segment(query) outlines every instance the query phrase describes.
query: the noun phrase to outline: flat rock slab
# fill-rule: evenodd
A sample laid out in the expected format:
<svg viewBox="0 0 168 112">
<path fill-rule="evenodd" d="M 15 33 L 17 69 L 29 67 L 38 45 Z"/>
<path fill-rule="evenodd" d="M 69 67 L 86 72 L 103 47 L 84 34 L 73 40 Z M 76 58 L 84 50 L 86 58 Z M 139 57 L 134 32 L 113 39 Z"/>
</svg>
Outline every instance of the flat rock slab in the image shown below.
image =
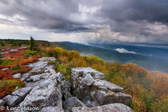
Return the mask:
<svg viewBox="0 0 168 112">
<path fill-rule="evenodd" d="M 134 112 L 131 108 L 123 104 L 118 103 L 114 103 L 114 104 L 105 105 L 101 106 L 91 107 L 92 108 L 86 107 L 76 107 L 72 108 L 72 112 Z"/>
<path fill-rule="evenodd" d="M 38 74 L 42 73 L 45 69 L 45 68 L 48 64 L 49 59 L 50 60 L 53 61 L 57 60 L 53 57 L 43 57 L 38 59 L 40 60 L 39 61 L 28 65 L 28 66 L 33 68 L 32 69 L 31 71 L 28 71 L 33 74 Z"/>
<path fill-rule="evenodd" d="M 38 81 L 42 79 L 45 79 L 49 77 L 49 74 L 47 73 L 42 73 L 42 74 L 30 76 L 30 78 L 26 80 L 29 81 Z"/>
<path fill-rule="evenodd" d="M 111 90 L 115 92 L 120 92 L 124 89 L 123 88 L 112 83 L 105 80 L 95 80 L 94 84 L 92 85 L 97 87 L 100 88 L 105 88 L 106 90 L 106 88 Z"/>
<path fill-rule="evenodd" d="M 19 104 L 22 100 L 23 99 L 19 96 L 16 96 L 8 95 L 3 98 L 3 99 L 8 106 L 15 106 Z"/>
<path fill-rule="evenodd" d="M 119 92 L 117 93 L 110 91 L 107 92 L 98 90 L 96 92 L 95 90 L 95 95 L 93 97 L 98 104 L 101 105 L 109 104 L 114 103 L 121 103 L 129 106 L 130 104 L 131 99 L 132 101 L 132 96 Z"/>
<path fill-rule="evenodd" d="M 62 108 L 58 107 L 54 107 L 48 106 L 50 107 L 45 107 L 40 110 L 39 112 L 64 112 L 64 110 Z"/>
<path fill-rule="evenodd" d="M 56 86 L 57 86 L 57 82 L 55 80 L 49 79 L 47 79 L 38 84 L 38 86 L 35 86 L 31 91 L 25 98 L 23 102 L 20 103 L 20 106 L 23 107 L 28 106 L 33 107 L 31 106 L 39 107 L 39 109 L 43 107 L 48 106 L 48 105 L 53 106 L 57 105 L 59 101 L 58 100 L 60 95 L 61 97 L 59 90 Z"/>
<path fill-rule="evenodd" d="M 30 87 L 26 87 L 21 89 L 20 89 L 12 93 L 12 95 L 19 96 L 23 98 L 30 92 L 32 88 Z"/>
</svg>

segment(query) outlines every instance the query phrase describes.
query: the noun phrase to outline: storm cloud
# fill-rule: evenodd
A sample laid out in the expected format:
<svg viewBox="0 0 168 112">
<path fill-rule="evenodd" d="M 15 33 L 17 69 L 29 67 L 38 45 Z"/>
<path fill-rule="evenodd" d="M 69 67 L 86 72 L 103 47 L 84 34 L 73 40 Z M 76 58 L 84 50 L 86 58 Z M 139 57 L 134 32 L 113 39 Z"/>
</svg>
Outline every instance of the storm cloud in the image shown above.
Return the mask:
<svg viewBox="0 0 168 112">
<path fill-rule="evenodd" d="M 34 28 L 40 30 L 40 32 L 44 31 L 50 33 L 55 33 L 55 35 L 58 33 L 65 33 L 66 35 L 73 32 L 73 35 L 78 34 L 78 36 L 73 36 L 77 39 L 85 38 L 81 40 L 100 42 L 132 42 L 155 43 L 168 43 L 168 0 L 141 0 L 137 1 L 133 0 L 1 0 L 0 3 L 1 10 L 0 11 L 0 24 L 6 26 L 10 25 L 29 28 Z M 50 41 L 55 38 L 48 37 Z M 18 30 L 14 33 L 17 34 Z M 80 36 L 82 37 L 78 37 L 81 32 Z M 40 38 L 40 35 L 37 36 Z M 66 38 L 63 39 L 66 41 Z"/>
</svg>

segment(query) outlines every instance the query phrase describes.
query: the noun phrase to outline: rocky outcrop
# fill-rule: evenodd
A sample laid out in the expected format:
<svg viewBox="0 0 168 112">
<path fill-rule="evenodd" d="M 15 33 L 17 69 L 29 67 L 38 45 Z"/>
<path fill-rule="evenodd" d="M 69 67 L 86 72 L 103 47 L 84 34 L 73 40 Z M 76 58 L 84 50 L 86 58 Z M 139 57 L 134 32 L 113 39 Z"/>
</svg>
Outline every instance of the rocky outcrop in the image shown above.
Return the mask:
<svg viewBox="0 0 168 112">
<path fill-rule="evenodd" d="M 76 107 L 72 108 L 72 111 L 75 112 L 132 112 L 134 111 L 127 106 L 119 103 L 113 103 L 115 104 L 110 104 L 101 106 L 91 107 L 93 108 L 85 107 Z"/>
<path fill-rule="evenodd" d="M 17 90 L 10 95 L 5 96 L 0 102 L 0 106 L 6 105 L 8 106 L 31 107 L 33 108 L 36 107 L 36 110 L 31 110 L 34 112 L 71 112 L 69 111 L 76 112 L 107 112 L 105 111 L 112 112 L 132 112 L 129 106 L 129 102 L 131 101 L 132 97 L 129 95 L 122 93 L 123 88 L 104 80 L 105 76 L 104 74 L 93 69 L 88 67 L 86 68 L 73 68 L 72 71 L 71 76 L 69 81 L 66 81 L 64 76 L 60 73 L 56 73 L 54 69 L 54 65 L 48 65 L 49 60 L 54 61 L 57 59 L 50 57 L 44 57 L 39 59 L 39 61 L 28 65 L 33 69 L 27 73 L 23 74 L 15 74 L 14 77 L 20 79 L 25 82 L 26 86 L 27 87 Z M 22 109 L 14 112 L 27 112 L 27 110 Z"/>
<path fill-rule="evenodd" d="M 114 103 L 121 103 L 129 106 L 129 104 L 132 99 L 133 98 L 129 95 L 122 93 L 123 88 L 120 87 L 107 81 L 103 80 L 105 76 L 104 75 L 103 73 L 93 70 L 95 69 L 89 68 L 74 68 L 76 69 L 72 69 L 71 80 L 73 92 L 73 95 L 77 96 L 77 98 L 78 98 L 82 101 L 88 106 L 102 105 Z"/>
</svg>

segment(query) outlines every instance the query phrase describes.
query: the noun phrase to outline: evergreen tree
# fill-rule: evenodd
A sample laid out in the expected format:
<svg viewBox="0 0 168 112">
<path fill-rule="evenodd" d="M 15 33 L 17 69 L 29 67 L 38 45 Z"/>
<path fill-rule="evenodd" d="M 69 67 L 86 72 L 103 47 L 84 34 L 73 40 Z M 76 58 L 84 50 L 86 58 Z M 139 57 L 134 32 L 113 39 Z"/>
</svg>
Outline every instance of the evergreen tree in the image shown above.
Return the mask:
<svg viewBox="0 0 168 112">
<path fill-rule="evenodd" d="M 33 50 L 36 51 L 37 49 L 37 44 L 33 37 L 31 35 L 30 38 L 30 50 L 33 51 Z"/>
<path fill-rule="evenodd" d="M 2 40 L 0 44 L 1 46 L 5 46 L 5 45 Z"/>
</svg>

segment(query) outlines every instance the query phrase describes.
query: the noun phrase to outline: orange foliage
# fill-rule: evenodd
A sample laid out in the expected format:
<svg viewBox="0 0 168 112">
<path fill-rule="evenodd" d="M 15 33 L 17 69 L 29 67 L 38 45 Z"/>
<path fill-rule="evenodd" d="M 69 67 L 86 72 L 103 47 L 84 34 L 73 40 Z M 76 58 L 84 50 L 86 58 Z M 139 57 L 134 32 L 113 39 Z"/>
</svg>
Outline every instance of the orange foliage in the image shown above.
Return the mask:
<svg viewBox="0 0 168 112">
<path fill-rule="evenodd" d="M 17 87 L 19 87 L 20 88 L 25 86 L 24 82 L 22 82 L 22 81 L 18 79 L 14 79 L 13 76 L 13 74 L 17 73 L 21 73 L 22 74 L 27 72 L 32 69 L 26 65 L 28 64 L 36 61 L 37 61 L 39 57 L 35 56 L 31 58 L 25 57 L 26 56 L 21 56 L 22 52 L 24 52 L 25 49 L 19 49 L 18 47 L 18 51 L 12 51 L 11 53 L 11 49 L 17 48 L 15 47 L 7 47 L 9 48 L 5 48 L 1 51 L 4 52 L 10 52 L 2 55 L 3 56 L 3 60 L 13 60 L 8 62 L 11 62 L 7 65 L 0 65 L 0 94 L 0 98 L 2 98 L 7 95 L 12 93 L 15 89 Z M 2 70 L 1 68 L 10 68 L 7 70 Z M 16 65 L 20 65 L 18 69 Z M 16 69 L 15 67 L 16 66 Z"/>
<path fill-rule="evenodd" d="M 168 78 L 162 77 L 158 79 L 153 81 L 151 85 L 151 89 L 154 93 L 156 95 L 157 99 L 159 99 L 163 96 L 164 96 L 168 95 Z"/>
<path fill-rule="evenodd" d="M 0 79 L 0 99 L 7 95 L 12 93 L 15 89 L 16 87 L 20 88 L 25 86 L 24 82 L 23 82 L 18 79 L 14 79 L 10 80 L 3 80 L 1 81 Z"/>
<path fill-rule="evenodd" d="M 0 80 L 2 80 L 13 79 L 12 72 L 12 70 L 0 70 Z"/>
</svg>

